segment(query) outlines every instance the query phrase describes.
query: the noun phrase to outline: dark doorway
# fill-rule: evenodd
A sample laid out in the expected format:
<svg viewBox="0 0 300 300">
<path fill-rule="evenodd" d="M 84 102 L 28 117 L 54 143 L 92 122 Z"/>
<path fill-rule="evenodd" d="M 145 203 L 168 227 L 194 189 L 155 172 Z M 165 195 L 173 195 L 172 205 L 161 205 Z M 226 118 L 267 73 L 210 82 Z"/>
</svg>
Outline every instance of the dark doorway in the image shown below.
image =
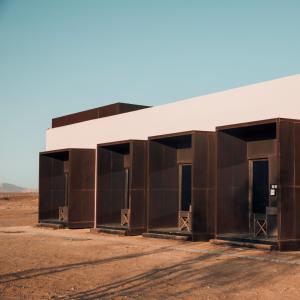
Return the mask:
<svg viewBox="0 0 300 300">
<path fill-rule="evenodd" d="M 180 178 L 180 182 L 179 180 L 180 186 L 179 190 L 180 192 L 180 210 L 183 211 L 189 211 L 190 209 L 191 201 L 191 197 L 192 177 L 192 165 L 190 164 L 184 164 L 179 166 Z"/>
<path fill-rule="evenodd" d="M 125 190 L 124 190 L 125 192 L 124 197 L 125 201 L 124 206 L 125 209 L 129 209 L 129 168 L 126 168 L 124 169 L 125 173 Z"/>
<path fill-rule="evenodd" d="M 269 186 L 269 164 L 268 160 L 255 160 L 257 161 L 253 161 L 252 172 L 252 212 L 255 214 L 265 214 L 266 212 L 266 206 L 268 206 Z"/>
<path fill-rule="evenodd" d="M 64 173 L 65 178 L 65 182 L 64 186 L 65 190 L 65 206 L 68 206 L 69 204 L 69 197 L 68 193 L 69 181 L 69 173 Z"/>
<path fill-rule="evenodd" d="M 69 197 L 68 193 L 69 187 L 69 164 L 70 166 L 69 160 L 65 160 L 67 161 L 64 161 L 64 182 L 65 198 L 65 206 L 68 206 L 69 202 Z"/>
</svg>

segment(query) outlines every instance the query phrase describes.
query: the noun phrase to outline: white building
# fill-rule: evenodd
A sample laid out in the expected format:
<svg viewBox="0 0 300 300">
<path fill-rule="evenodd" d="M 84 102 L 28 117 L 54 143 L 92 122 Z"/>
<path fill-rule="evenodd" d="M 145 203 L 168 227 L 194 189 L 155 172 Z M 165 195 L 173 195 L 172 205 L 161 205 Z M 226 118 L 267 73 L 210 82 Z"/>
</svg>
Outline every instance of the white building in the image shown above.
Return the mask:
<svg viewBox="0 0 300 300">
<path fill-rule="evenodd" d="M 214 131 L 217 126 L 276 118 L 285 118 L 300 119 L 300 74 L 287 77 L 206 95 L 183 100 L 172 103 L 121 114 L 91 120 L 60 127 L 48 129 L 46 135 L 46 151 L 66 148 L 96 148 L 96 144 L 131 139 L 146 139 L 150 136 L 192 130 Z"/>
</svg>

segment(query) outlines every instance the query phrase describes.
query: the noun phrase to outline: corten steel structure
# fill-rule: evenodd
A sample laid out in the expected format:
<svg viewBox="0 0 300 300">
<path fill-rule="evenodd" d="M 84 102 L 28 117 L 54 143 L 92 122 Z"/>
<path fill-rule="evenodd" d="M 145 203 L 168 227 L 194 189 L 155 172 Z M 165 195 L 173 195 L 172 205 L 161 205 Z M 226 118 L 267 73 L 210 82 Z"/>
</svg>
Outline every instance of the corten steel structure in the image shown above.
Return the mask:
<svg viewBox="0 0 300 300">
<path fill-rule="evenodd" d="M 56 226 L 72 228 L 79 228 L 92 227 L 94 223 L 94 203 L 95 173 L 95 149 L 61 149 L 63 150 L 49 151 L 40 153 L 39 181 L 39 224 L 46 226 Z"/>
<path fill-rule="evenodd" d="M 121 233 L 125 235 L 131 235 L 140 234 L 146 230 L 146 174 L 147 141 L 141 140 L 129 140 L 113 143 L 99 144 L 97 148 L 97 188 L 96 221 L 96 231 L 103 231 L 113 233 Z"/>
<path fill-rule="evenodd" d="M 119 102 L 120 103 L 115 103 L 108 105 L 92 109 L 71 114 L 59 117 L 52 119 L 52 128 L 55 128 L 73 124 L 86 121 L 98 119 L 125 113 L 134 111 L 142 109 L 149 108 L 149 106 L 139 105 L 127 103 L 123 103 Z"/>
<path fill-rule="evenodd" d="M 179 133 L 149 137 L 148 164 L 149 171 L 148 186 L 149 184 L 148 201 L 148 232 L 144 236 L 155 236 L 160 237 L 182 236 L 192 240 L 206 240 L 214 236 L 214 221 L 216 186 L 216 139 L 215 132 L 188 131 Z"/>
<path fill-rule="evenodd" d="M 216 235 L 218 239 L 251 243 L 262 243 L 281 250 L 291 250 L 300 249 L 300 127 L 300 121 L 296 120 L 278 118 L 274 119 L 221 127 L 217 128 L 217 141 L 218 147 L 217 154 L 218 165 L 217 163 L 218 175 L 217 218 Z"/>
</svg>

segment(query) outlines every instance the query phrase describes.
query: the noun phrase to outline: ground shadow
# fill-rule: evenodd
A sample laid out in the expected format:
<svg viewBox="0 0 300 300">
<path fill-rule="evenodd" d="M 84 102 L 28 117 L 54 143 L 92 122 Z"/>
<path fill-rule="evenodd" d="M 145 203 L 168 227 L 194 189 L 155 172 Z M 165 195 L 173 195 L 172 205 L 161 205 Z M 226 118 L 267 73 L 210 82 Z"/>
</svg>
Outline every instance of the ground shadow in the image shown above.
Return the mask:
<svg viewBox="0 0 300 300">
<path fill-rule="evenodd" d="M 29 279 L 41 276 L 67 271 L 73 269 L 86 267 L 91 266 L 95 266 L 109 263 L 117 261 L 128 260 L 144 256 L 156 254 L 165 252 L 170 251 L 170 247 L 163 247 L 150 251 L 138 253 L 134 253 L 130 254 L 111 257 L 104 259 L 88 261 L 58 266 L 30 269 L 23 271 L 5 274 L 0 276 L 0 283 L 7 283 L 19 280 L 25 279 Z"/>
<path fill-rule="evenodd" d="M 208 286 L 217 288 L 230 295 L 237 293 L 249 288 L 254 289 L 270 281 L 270 277 L 274 281 L 276 280 L 275 276 L 282 276 L 287 272 L 289 272 L 297 266 L 283 265 L 280 266 L 280 274 L 274 274 L 272 270 L 266 271 L 271 262 L 257 261 L 254 268 L 253 261 L 237 257 L 229 257 L 225 260 L 215 260 L 222 255 L 222 253 L 205 253 L 197 256 L 171 265 L 163 268 L 155 268 L 143 273 L 97 287 L 97 288 L 57 297 L 57 299 L 67 300 L 72 299 L 100 299 L 119 297 L 137 297 L 142 298 L 150 295 L 150 297 L 157 296 L 166 298 L 177 297 L 185 297 L 192 293 L 196 289 L 200 289 Z M 214 258 L 214 260 L 207 265 L 206 262 Z"/>
</svg>

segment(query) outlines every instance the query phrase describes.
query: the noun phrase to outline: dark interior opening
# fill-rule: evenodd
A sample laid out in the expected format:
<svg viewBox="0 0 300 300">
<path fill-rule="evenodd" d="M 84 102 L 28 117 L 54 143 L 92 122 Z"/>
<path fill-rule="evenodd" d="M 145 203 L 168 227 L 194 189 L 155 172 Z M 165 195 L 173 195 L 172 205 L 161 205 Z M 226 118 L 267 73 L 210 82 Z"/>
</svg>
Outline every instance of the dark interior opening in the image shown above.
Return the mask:
<svg viewBox="0 0 300 300">
<path fill-rule="evenodd" d="M 68 206 L 69 202 L 69 194 L 68 190 L 67 186 L 68 188 L 69 177 L 69 173 L 67 172 L 64 173 L 65 180 L 64 184 L 65 188 L 65 206 Z"/>
<path fill-rule="evenodd" d="M 192 137 L 189 133 L 189 135 L 176 136 L 166 137 L 155 139 L 155 141 L 164 145 L 178 149 L 189 148 L 192 146 Z"/>
<path fill-rule="evenodd" d="M 270 139 L 275 139 L 276 137 L 276 123 L 274 122 L 275 123 L 257 124 L 258 125 L 242 126 L 237 128 L 223 129 L 222 132 L 246 141 L 254 141 Z"/>
<path fill-rule="evenodd" d="M 40 175 L 41 193 L 40 198 L 44 200 L 41 202 L 40 217 L 41 220 L 59 220 L 59 207 L 67 206 L 69 203 L 68 197 L 69 198 L 68 186 L 69 182 L 69 151 L 63 151 L 61 152 L 56 152 L 44 154 L 41 155 L 40 164 Z"/>
<path fill-rule="evenodd" d="M 98 177 L 98 191 L 97 202 L 98 208 L 97 224 L 102 225 L 121 226 L 121 209 L 130 209 L 130 184 L 131 168 L 130 147 L 130 143 L 122 143 L 120 144 L 116 144 L 104 146 L 100 146 L 98 149 L 99 156 Z"/>
<path fill-rule="evenodd" d="M 259 160 L 257 161 L 253 161 L 253 167 L 252 172 L 253 170 L 252 189 L 252 209 L 254 214 L 265 214 L 266 212 L 266 206 L 268 205 L 269 187 L 269 164 L 268 160 Z"/>
<path fill-rule="evenodd" d="M 129 154 L 130 148 L 130 144 L 128 143 L 123 143 L 119 144 L 115 144 L 106 146 L 101 146 L 105 149 L 109 149 L 108 150 L 112 151 L 125 155 L 125 154 Z"/>
<path fill-rule="evenodd" d="M 125 174 L 125 185 L 124 190 L 125 196 L 124 196 L 125 198 L 124 209 L 129 209 L 129 168 L 125 168 L 124 170 Z"/>
<path fill-rule="evenodd" d="M 68 161 L 69 159 L 69 151 L 64 151 L 60 152 L 56 152 L 44 154 L 42 155 L 45 156 L 61 161 Z"/>
<path fill-rule="evenodd" d="M 192 191 L 192 166 L 193 165 L 190 164 L 186 165 L 180 165 L 181 172 L 180 189 L 180 194 L 181 202 L 180 206 L 182 211 L 189 211 L 191 203 Z"/>
</svg>

